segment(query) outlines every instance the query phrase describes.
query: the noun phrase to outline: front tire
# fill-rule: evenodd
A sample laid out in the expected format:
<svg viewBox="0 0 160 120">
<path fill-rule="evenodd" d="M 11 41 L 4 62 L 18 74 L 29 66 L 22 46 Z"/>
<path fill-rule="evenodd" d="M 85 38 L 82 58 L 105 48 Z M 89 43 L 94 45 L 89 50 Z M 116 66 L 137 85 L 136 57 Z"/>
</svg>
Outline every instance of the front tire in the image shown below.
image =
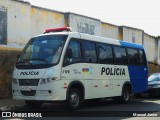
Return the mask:
<svg viewBox="0 0 160 120">
<path fill-rule="evenodd" d="M 74 110 L 78 109 L 81 105 L 82 101 L 82 95 L 80 91 L 78 90 L 80 89 L 75 88 L 71 88 L 71 90 L 69 92 L 67 101 L 68 103 L 68 107 L 73 110 Z"/>
</svg>

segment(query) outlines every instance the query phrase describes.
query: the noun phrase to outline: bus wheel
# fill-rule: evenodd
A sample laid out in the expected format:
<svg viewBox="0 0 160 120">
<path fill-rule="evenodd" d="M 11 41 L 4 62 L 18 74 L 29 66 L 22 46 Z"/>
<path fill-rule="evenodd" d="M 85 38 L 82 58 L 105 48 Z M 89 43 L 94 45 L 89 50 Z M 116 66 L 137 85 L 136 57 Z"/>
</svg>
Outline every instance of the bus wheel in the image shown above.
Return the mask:
<svg viewBox="0 0 160 120">
<path fill-rule="evenodd" d="M 82 100 L 82 96 L 80 91 L 78 90 L 80 89 L 75 88 L 71 88 L 71 90 L 69 92 L 67 101 L 68 103 L 68 107 L 73 110 L 75 110 L 79 108 L 81 104 Z"/>
<path fill-rule="evenodd" d="M 29 100 L 25 100 L 25 103 L 27 107 L 32 109 L 33 108 L 40 108 L 42 106 L 42 102 L 38 101 Z"/>
<path fill-rule="evenodd" d="M 130 90 L 129 86 L 124 86 L 122 91 L 122 95 L 120 99 L 120 100 L 122 103 L 126 103 L 129 102 L 130 98 Z"/>
</svg>

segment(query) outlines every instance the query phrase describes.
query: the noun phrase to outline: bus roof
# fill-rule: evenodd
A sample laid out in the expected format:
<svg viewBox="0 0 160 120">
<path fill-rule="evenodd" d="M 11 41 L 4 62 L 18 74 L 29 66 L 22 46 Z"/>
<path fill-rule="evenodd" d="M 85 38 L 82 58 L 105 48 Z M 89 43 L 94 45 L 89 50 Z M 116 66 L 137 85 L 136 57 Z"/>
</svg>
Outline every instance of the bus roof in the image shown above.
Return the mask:
<svg viewBox="0 0 160 120">
<path fill-rule="evenodd" d="M 128 47 L 138 49 L 144 49 L 142 45 L 129 42 L 119 40 L 110 38 L 103 37 L 92 35 L 87 34 L 83 33 L 75 32 L 66 31 L 64 32 L 54 32 L 43 34 L 36 36 L 34 37 L 49 35 L 58 35 L 56 34 L 68 35 L 73 36 L 78 34 L 79 36 L 80 34 L 80 39 L 90 40 L 92 41 L 105 43 L 115 45 L 126 47 Z"/>
<path fill-rule="evenodd" d="M 132 48 L 139 49 L 144 49 L 142 45 L 134 43 L 124 41 L 120 40 L 117 40 L 115 39 L 102 37 L 90 35 L 82 33 L 80 33 L 82 39 L 87 39 L 88 37 L 88 39 L 93 41 L 106 43 L 120 46 Z"/>
<path fill-rule="evenodd" d="M 139 49 L 144 49 L 142 45 L 129 42 L 121 41 L 120 42 L 121 46 L 134 48 Z"/>
</svg>

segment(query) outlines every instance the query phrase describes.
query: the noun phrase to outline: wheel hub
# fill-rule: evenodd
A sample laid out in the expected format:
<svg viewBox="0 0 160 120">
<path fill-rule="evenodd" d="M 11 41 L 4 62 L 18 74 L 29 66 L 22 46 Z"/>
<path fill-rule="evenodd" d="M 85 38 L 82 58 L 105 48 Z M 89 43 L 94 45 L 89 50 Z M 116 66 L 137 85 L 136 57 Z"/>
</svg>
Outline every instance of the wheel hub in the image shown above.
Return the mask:
<svg viewBox="0 0 160 120">
<path fill-rule="evenodd" d="M 79 96 L 75 93 L 74 92 L 71 96 L 71 101 L 72 105 L 76 106 L 77 104 L 78 106 L 79 100 Z"/>
</svg>

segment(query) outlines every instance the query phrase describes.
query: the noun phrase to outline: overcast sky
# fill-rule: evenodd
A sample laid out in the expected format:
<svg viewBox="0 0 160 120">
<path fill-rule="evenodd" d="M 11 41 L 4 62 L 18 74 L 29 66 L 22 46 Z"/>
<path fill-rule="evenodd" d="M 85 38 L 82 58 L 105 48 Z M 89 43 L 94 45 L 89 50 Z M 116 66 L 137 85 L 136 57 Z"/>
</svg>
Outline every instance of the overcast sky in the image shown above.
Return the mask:
<svg viewBox="0 0 160 120">
<path fill-rule="evenodd" d="M 102 20 L 101 21 L 113 24 L 120 26 L 122 26 L 122 25 L 136 28 L 144 30 L 144 31 L 150 35 L 155 36 L 160 36 L 160 0 L 25 0 L 23 1 L 28 1 L 33 5 L 42 7 L 63 12 L 71 12 L 91 17 L 98 19 Z"/>
</svg>

